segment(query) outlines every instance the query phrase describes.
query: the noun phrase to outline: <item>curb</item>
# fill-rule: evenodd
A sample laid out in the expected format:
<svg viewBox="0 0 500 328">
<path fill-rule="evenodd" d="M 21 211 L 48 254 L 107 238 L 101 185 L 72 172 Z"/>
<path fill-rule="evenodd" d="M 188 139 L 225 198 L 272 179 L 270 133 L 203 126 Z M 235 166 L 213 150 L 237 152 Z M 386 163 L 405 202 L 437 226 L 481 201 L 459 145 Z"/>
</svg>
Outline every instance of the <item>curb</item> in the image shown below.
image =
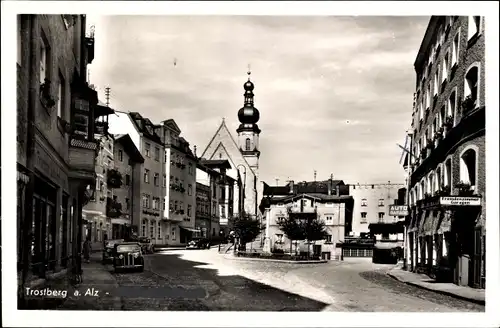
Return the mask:
<svg viewBox="0 0 500 328">
<path fill-rule="evenodd" d="M 474 303 L 481 305 L 485 305 L 485 300 L 479 300 L 458 295 L 451 292 L 433 289 L 428 287 L 423 286 L 413 282 L 407 281 L 402 280 L 393 274 L 389 272 L 385 273 L 390 277 L 400 282 L 416 287 L 430 291 L 444 295 Z"/>
<path fill-rule="evenodd" d="M 284 263 L 305 264 L 309 264 L 326 263 L 329 261 L 325 260 L 318 260 L 302 261 L 284 260 L 272 259 L 254 258 L 238 257 L 228 256 L 224 256 L 225 259 L 234 260 L 239 260 L 256 261 L 275 262 Z"/>
</svg>

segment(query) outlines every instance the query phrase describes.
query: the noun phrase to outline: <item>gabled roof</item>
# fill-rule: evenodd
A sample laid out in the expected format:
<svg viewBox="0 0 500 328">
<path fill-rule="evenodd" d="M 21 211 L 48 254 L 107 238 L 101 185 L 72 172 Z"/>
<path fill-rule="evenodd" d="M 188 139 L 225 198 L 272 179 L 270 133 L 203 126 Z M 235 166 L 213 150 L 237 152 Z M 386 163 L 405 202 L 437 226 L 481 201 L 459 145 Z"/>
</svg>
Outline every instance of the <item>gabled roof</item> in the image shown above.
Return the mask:
<svg viewBox="0 0 500 328">
<path fill-rule="evenodd" d="M 118 135 L 114 135 L 114 138 L 115 142 L 122 144 L 127 155 L 132 159 L 132 161 L 139 163 L 144 163 L 144 158 L 139 151 L 132 140 L 129 134 L 116 134 Z"/>
<path fill-rule="evenodd" d="M 204 156 L 210 146 L 214 141 L 216 137 L 222 129 L 225 129 L 226 133 L 229 135 L 232 142 L 236 148 L 241 154 L 241 151 L 236 142 L 234 138 L 227 127 L 225 123 L 225 120 L 223 119 L 220 126 L 219 127 L 214 134 L 210 141 L 207 145 L 201 156 L 201 157 L 205 157 Z M 242 156 L 243 160 L 246 164 L 249 170 L 255 175 L 255 174 L 247 161 L 243 155 Z"/>
<path fill-rule="evenodd" d="M 167 127 L 173 130 L 179 134 L 181 133 L 181 131 L 179 127 L 173 119 L 169 119 L 161 122 Z"/>
<path fill-rule="evenodd" d="M 138 131 L 143 134 L 143 136 L 159 144 L 163 144 L 161 140 L 160 136 L 158 136 L 155 130 L 155 126 L 149 119 L 142 117 L 141 113 L 135 112 L 130 112 L 128 114 L 132 120 Z M 152 134 L 147 130 L 148 125 L 151 129 Z"/>
</svg>

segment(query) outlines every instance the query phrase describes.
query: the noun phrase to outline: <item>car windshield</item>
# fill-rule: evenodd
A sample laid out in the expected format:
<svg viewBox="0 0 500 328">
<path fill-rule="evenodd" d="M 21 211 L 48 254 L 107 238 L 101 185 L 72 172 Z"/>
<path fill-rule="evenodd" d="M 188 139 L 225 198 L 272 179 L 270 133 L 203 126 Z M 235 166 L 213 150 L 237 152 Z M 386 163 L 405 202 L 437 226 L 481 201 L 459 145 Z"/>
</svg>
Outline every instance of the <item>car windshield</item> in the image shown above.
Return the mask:
<svg viewBox="0 0 500 328">
<path fill-rule="evenodd" d="M 132 245 L 121 245 L 117 246 L 117 251 L 120 252 L 136 252 L 140 251 L 140 247 L 138 245 L 134 245 L 130 244 Z"/>
</svg>

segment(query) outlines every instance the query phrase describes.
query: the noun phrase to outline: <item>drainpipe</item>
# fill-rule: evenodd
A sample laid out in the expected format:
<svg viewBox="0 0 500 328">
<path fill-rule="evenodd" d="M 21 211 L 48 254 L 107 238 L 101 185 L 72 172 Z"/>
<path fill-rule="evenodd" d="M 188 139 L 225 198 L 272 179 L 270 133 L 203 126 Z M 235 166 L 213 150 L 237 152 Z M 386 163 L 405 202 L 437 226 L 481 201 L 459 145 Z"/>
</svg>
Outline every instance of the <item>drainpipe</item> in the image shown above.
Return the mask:
<svg viewBox="0 0 500 328">
<path fill-rule="evenodd" d="M 28 171 L 29 180 L 26 187 L 25 194 L 25 215 L 23 227 L 22 246 L 23 246 L 22 259 L 22 277 L 20 295 L 20 301 L 23 306 L 25 303 L 24 290 L 30 267 L 30 255 L 31 239 L 33 236 L 32 226 L 33 216 L 33 197 L 35 182 L 34 166 L 35 146 L 35 136 L 34 129 L 36 101 L 39 93 L 39 78 L 36 73 L 38 66 L 36 46 L 35 40 L 38 40 L 36 27 L 38 22 L 37 15 L 23 15 L 28 36 L 27 41 L 28 62 L 26 63 L 28 74 L 27 79 L 29 88 L 28 93 L 27 120 L 27 133 L 26 146 L 27 160 L 26 164 Z"/>
</svg>

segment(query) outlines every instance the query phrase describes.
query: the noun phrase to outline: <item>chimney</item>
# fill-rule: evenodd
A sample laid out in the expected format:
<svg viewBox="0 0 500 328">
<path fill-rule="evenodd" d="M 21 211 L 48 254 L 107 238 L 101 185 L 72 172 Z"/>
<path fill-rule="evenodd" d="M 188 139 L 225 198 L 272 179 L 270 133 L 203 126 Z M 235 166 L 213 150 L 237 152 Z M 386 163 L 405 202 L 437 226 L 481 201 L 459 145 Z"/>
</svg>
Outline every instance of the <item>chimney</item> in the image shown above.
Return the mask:
<svg viewBox="0 0 500 328">
<path fill-rule="evenodd" d="M 336 195 L 339 196 L 340 196 L 340 187 L 338 184 L 336 187 Z"/>
<path fill-rule="evenodd" d="M 333 174 L 331 174 L 327 184 L 328 191 L 328 195 L 331 195 L 332 194 L 333 180 Z"/>
<path fill-rule="evenodd" d="M 289 186 L 290 188 L 289 193 L 292 194 L 294 193 L 294 181 L 292 180 L 289 181 Z"/>
</svg>

